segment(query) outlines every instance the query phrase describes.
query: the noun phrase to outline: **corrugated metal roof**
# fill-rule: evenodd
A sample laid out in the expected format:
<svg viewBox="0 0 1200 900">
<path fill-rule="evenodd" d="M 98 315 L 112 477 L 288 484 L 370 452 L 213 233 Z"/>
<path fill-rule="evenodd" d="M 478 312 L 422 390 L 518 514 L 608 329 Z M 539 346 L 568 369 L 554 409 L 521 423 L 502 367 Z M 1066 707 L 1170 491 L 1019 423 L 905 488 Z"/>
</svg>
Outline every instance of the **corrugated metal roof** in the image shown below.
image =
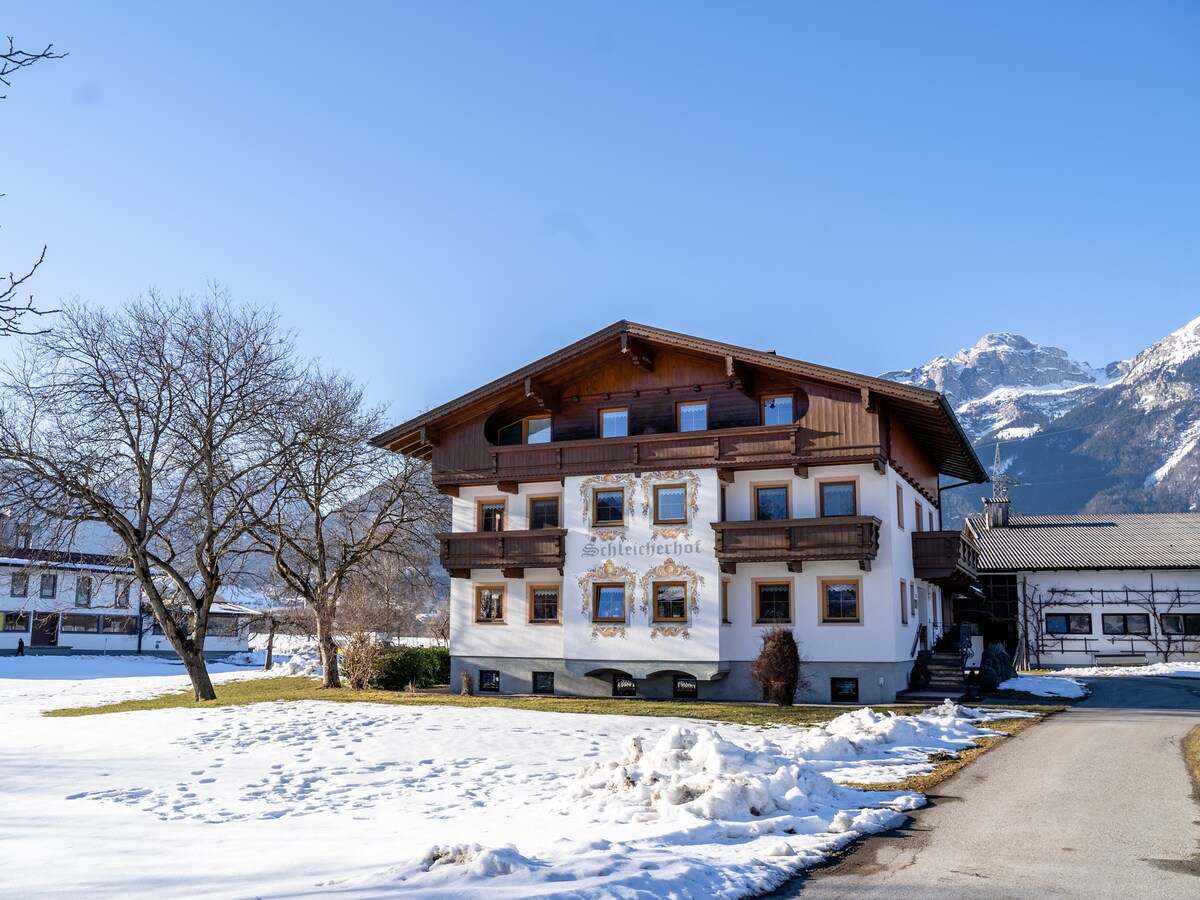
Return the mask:
<svg viewBox="0 0 1200 900">
<path fill-rule="evenodd" d="M 1075 569 L 1200 568 L 1200 514 L 1118 514 L 1107 515 L 1012 516 L 1007 527 L 986 528 L 982 517 L 969 517 L 968 524 L 979 549 L 981 570 L 1004 571 Z"/>
</svg>

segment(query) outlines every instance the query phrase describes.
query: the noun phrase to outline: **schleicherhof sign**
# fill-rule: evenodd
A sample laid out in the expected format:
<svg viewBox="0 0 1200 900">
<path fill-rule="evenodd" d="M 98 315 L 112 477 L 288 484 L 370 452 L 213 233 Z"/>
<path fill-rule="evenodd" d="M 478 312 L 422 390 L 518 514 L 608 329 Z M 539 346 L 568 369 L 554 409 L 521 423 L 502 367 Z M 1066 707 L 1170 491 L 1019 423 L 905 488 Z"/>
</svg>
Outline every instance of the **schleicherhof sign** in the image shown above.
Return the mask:
<svg viewBox="0 0 1200 900">
<path fill-rule="evenodd" d="M 582 555 L 586 558 L 653 557 L 664 556 L 676 557 L 684 555 L 704 553 L 703 542 L 699 540 L 691 541 L 668 540 L 664 541 L 653 540 L 639 543 L 613 542 L 590 542 L 582 549 Z"/>
</svg>

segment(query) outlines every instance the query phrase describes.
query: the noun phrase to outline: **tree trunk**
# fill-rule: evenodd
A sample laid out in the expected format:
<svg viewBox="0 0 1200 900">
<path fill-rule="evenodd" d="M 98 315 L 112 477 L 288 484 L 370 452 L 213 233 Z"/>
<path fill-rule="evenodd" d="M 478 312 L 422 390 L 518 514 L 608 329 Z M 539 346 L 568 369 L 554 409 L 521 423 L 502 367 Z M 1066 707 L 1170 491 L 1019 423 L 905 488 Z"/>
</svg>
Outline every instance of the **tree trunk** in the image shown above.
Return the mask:
<svg viewBox="0 0 1200 900">
<path fill-rule="evenodd" d="M 338 670 L 337 647 L 334 639 L 333 616 L 327 605 L 323 604 L 316 607 L 317 640 L 323 671 L 323 688 L 340 688 L 341 684 Z"/>
<path fill-rule="evenodd" d="M 270 621 L 268 639 L 266 649 L 266 654 L 264 667 L 264 671 L 268 671 L 272 668 L 273 660 L 273 644 L 276 628 L 276 623 L 273 617 Z"/>
<path fill-rule="evenodd" d="M 216 700 L 216 694 L 208 672 L 205 665 L 202 652 L 189 648 L 178 652 L 192 684 L 196 701 Z"/>
</svg>

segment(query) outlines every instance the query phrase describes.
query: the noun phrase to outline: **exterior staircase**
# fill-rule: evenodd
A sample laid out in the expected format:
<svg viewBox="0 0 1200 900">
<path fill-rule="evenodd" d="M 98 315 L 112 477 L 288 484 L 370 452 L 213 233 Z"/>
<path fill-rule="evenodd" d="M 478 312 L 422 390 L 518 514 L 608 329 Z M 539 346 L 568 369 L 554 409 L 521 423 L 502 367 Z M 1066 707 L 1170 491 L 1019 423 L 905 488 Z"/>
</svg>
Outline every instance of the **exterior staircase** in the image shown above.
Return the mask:
<svg viewBox="0 0 1200 900">
<path fill-rule="evenodd" d="M 897 694 L 897 702 L 918 701 L 940 701 L 947 698 L 954 700 L 961 699 L 967 692 L 964 676 L 962 655 L 958 651 L 946 652 L 920 651 L 917 656 L 910 677 L 910 685 L 908 689 Z"/>
</svg>

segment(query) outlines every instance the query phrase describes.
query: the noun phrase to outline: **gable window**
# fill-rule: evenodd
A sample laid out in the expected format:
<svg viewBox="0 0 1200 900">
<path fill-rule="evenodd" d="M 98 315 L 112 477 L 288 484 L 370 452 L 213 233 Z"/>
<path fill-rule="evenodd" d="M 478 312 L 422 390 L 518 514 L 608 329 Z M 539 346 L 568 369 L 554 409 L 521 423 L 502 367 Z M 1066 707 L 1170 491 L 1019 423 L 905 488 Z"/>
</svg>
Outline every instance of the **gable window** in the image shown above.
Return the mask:
<svg viewBox="0 0 1200 900">
<path fill-rule="evenodd" d="M 535 694 L 547 694 L 551 695 L 555 693 L 554 682 L 554 672 L 542 672 L 532 672 L 532 692 Z"/>
<path fill-rule="evenodd" d="M 504 587 L 476 587 L 476 622 L 504 622 Z"/>
<path fill-rule="evenodd" d="M 560 588 L 556 585 L 546 585 L 544 586 L 530 586 L 530 622 L 559 622 Z"/>
<path fill-rule="evenodd" d="M 487 500 L 478 502 L 478 514 L 479 532 L 499 532 L 504 530 L 506 505 L 503 500 Z"/>
<path fill-rule="evenodd" d="M 118 608 L 130 608 L 130 599 L 132 584 L 129 580 L 117 581 L 116 588 L 114 606 Z"/>
<path fill-rule="evenodd" d="M 593 525 L 619 526 L 624 525 L 624 488 L 609 489 L 595 489 L 593 495 Z"/>
<path fill-rule="evenodd" d="M 593 622 L 624 623 L 626 619 L 625 584 L 596 584 L 593 590 Z"/>
<path fill-rule="evenodd" d="M 791 424 L 795 421 L 793 402 L 793 396 L 789 394 L 783 395 L 769 395 L 762 398 L 762 422 L 763 426 Z"/>
<path fill-rule="evenodd" d="M 655 583 L 654 622 L 687 622 L 687 595 L 686 584 L 681 582 Z"/>
<path fill-rule="evenodd" d="M 551 441 L 551 418 L 547 416 L 536 416 L 526 418 L 501 427 L 497 434 L 497 444 L 504 446 L 547 443 Z"/>
<path fill-rule="evenodd" d="M 51 599 L 55 598 L 56 594 L 57 576 L 53 574 L 40 575 L 39 595 L 42 599 Z"/>
<path fill-rule="evenodd" d="M 905 529 L 904 513 L 903 490 L 901 485 L 897 483 L 896 491 L 897 526 L 901 529 Z"/>
<path fill-rule="evenodd" d="M 1046 632 L 1052 635 L 1079 634 L 1092 634 L 1091 614 L 1047 614 L 1045 618 Z"/>
<path fill-rule="evenodd" d="M 497 435 L 497 443 L 502 446 L 520 445 L 523 441 L 523 422 L 519 421 L 500 428 Z"/>
<path fill-rule="evenodd" d="M 1102 630 L 1105 635 L 1150 635 L 1150 623 L 1148 614 L 1102 614 Z"/>
<path fill-rule="evenodd" d="M 534 530 L 560 527 L 560 505 L 559 496 L 551 497 L 535 497 L 530 499 L 529 512 L 529 529 Z"/>
<path fill-rule="evenodd" d="M 757 582 L 755 586 L 755 624 L 786 624 L 791 622 L 791 582 Z"/>
<path fill-rule="evenodd" d="M 858 579 L 848 580 L 835 580 L 829 579 L 820 581 L 822 623 L 857 623 L 861 621 L 859 601 L 859 583 Z"/>
<path fill-rule="evenodd" d="M 653 490 L 654 498 L 654 524 L 678 524 L 687 522 L 686 485 L 655 485 Z"/>
<path fill-rule="evenodd" d="M 15 573 L 11 575 L 10 584 L 10 596 L 17 597 L 26 597 L 28 594 L 28 573 Z"/>
<path fill-rule="evenodd" d="M 703 431 L 707 430 L 707 417 L 708 405 L 707 401 L 680 402 L 677 407 L 677 421 L 678 431 L 685 432 Z"/>
<path fill-rule="evenodd" d="M 1161 625 L 1163 633 L 1169 635 L 1184 635 L 1193 636 L 1200 635 L 1200 614 L 1162 614 L 1161 619 Z"/>
<path fill-rule="evenodd" d="M 496 670 L 479 670 L 479 690 L 482 692 L 488 692 L 499 693 L 500 689 L 500 673 Z"/>
<path fill-rule="evenodd" d="M 628 407 L 601 409 L 599 413 L 599 429 L 601 438 L 628 437 Z"/>
<path fill-rule="evenodd" d="M 91 604 L 92 592 L 92 579 L 87 576 L 80 576 L 76 578 L 75 595 L 75 607 L 89 607 Z"/>
<path fill-rule="evenodd" d="M 905 625 L 908 624 L 909 619 L 907 593 L 907 585 L 905 581 L 901 580 L 899 586 L 900 590 L 899 594 L 900 600 L 901 623 Z"/>
<path fill-rule="evenodd" d="M 820 516 L 853 516 L 857 514 L 856 483 L 852 481 L 820 482 Z"/>
<path fill-rule="evenodd" d="M 760 521 L 769 520 L 783 520 L 788 518 L 788 488 L 784 486 L 756 486 L 754 490 L 755 504 L 755 518 Z"/>
</svg>

